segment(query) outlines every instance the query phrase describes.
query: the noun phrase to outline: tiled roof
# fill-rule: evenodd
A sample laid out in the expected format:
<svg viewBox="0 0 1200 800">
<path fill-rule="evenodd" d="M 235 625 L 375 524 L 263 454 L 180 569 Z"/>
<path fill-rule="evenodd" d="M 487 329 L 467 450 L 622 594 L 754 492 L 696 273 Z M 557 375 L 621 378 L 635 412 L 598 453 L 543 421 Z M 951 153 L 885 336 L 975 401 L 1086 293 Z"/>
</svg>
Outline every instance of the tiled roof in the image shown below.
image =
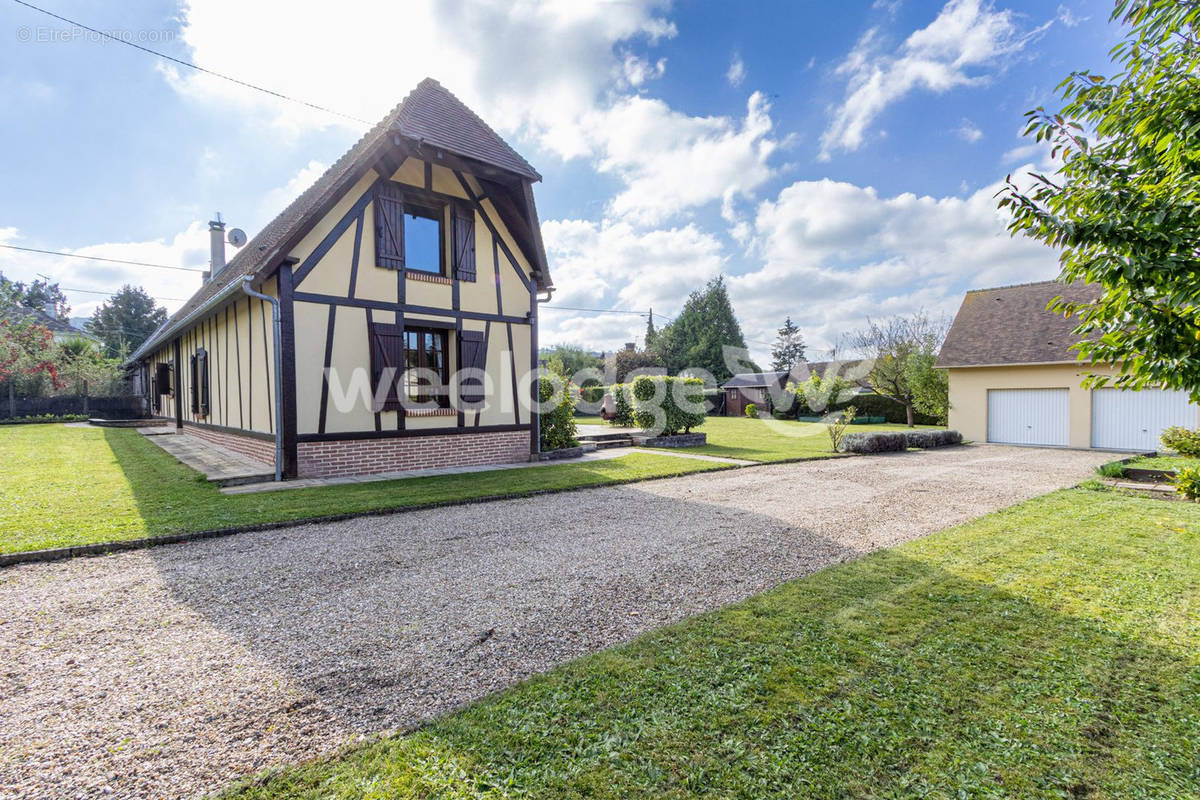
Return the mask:
<svg viewBox="0 0 1200 800">
<path fill-rule="evenodd" d="M 810 362 L 802 362 L 794 367 L 790 374 L 786 371 L 773 371 L 757 373 L 743 373 L 732 376 L 721 388 L 747 388 L 780 386 L 790 381 L 802 382 L 814 373 L 822 378 L 840 376 L 852 382 L 858 382 L 862 376 L 858 375 L 857 367 L 861 361 L 856 360 L 845 360 Z"/>
<path fill-rule="evenodd" d="M 1047 306 L 1058 295 L 1072 302 L 1092 302 L 1100 296 L 1100 287 L 1093 284 L 1064 284 L 1052 281 L 968 291 L 952 324 L 939 355 L 937 366 L 946 367 L 1072 362 L 1076 360 L 1076 352 L 1068 349 L 1080 339 L 1073 332 L 1079 321 L 1050 311 Z"/>
<path fill-rule="evenodd" d="M 75 327 L 68 322 L 47 314 L 42 310 L 18 305 L 14 305 L 0 311 L 0 316 L 12 320 L 14 324 L 28 321 L 48 329 L 53 333 L 59 334 L 74 335 L 86 338 L 95 338 L 85 331 Z"/>
<path fill-rule="evenodd" d="M 391 135 L 398 134 L 434 144 L 458 155 L 465 156 L 514 173 L 529 180 L 541 180 L 540 175 L 469 108 L 432 78 L 426 78 L 309 187 L 233 256 L 222 271 L 201 287 L 130 359 L 135 359 L 159 344 L 169 334 L 173 334 L 179 323 L 235 282 L 247 275 L 256 275 L 276 266 L 284 254 L 279 251 L 298 229 L 352 186 L 371 166 L 371 156 L 389 144 Z"/>
<path fill-rule="evenodd" d="M 761 373 L 745 373 L 733 375 L 721 388 L 739 388 L 770 387 L 779 386 L 786 377 L 788 372 L 778 371 Z"/>
</svg>

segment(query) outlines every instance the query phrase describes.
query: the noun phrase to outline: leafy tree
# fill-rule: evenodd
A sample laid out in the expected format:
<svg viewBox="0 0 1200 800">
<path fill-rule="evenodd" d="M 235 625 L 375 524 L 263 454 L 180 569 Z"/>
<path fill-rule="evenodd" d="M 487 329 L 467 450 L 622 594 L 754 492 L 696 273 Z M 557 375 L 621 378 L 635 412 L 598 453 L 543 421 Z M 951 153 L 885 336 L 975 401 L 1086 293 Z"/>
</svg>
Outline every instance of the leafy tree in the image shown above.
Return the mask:
<svg viewBox="0 0 1200 800">
<path fill-rule="evenodd" d="M 114 358 L 124 351 L 132 351 L 142 344 L 167 318 L 167 311 L 158 305 L 141 287 L 127 285 L 96 309 L 92 317 L 86 324 L 87 330 L 100 338 L 105 356 Z"/>
<path fill-rule="evenodd" d="M 745 351 L 746 345 L 743 333 L 735 315 L 722 276 L 709 281 L 704 289 L 692 292 L 678 317 L 656 333 L 654 351 L 658 354 L 670 374 L 677 374 L 685 369 L 702 369 L 712 374 L 719 384 L 726 381 L 734 374 L 726 362 L 724 347 L 731 347 Z"/>
<path fill-rule="evenodd" d="M 802 399 L 808 410 L 819 413 L 832 408 L 839 402 L 850 397 L 853 393 L 853 385 L 846 379 L 837 373 L 830 375 L 831 370 L 827 370 L 825 378 L 813 371 L 805 381 L 798 383 L 790 381 L 787 387 L 788 391 Z"/>
<path fill-rule="evenodd" d="M 948 393 L 948 371 L 935 368 L 937 356 L 935 352 L 918 352 L 910 354 L 906 365 L 907 381 L 913 392 L 913 404 L 916 411 L 935 418 L 942 424 L 947 423 L 949 406 Z"/>
<path fill-rule="evenodd" d="M 657 353 L 647 350 L 627 350 L 623 349 L 617 351 L 610 356 L 610 362 L 616 383 L 625 383 L 632 372 L 640 370 L 663 370 L 663 363 Z"/>
<path fill-rule="evenodd" d="M 784 326 L 778 329 L 776 341 L 771 352 L 773 370 L 790 372 L 797 365 L 805 360 L 805 342 L 798 326 L 796 326 L 788 316 L 785 320 Z"/>
<path fill-rule="evenodd" d="M 1158 384 L 1189 391 L 1193 400 L 1200 399 L 1200 177 L 1200 3 L 1177 0 L 1118 0 L 1112 18 L 1129 27 L 1123 41 L 1112 52 L 1116 74 L 1109 77 L 1074 71 L 1059 87 L 1065 105 L 1057 113 L 1040 108 L 1028 112 L 1025 134 L 1049 145 L 1061 164 L 1054 176 L 1031 175 L 1032 187 L 1025 190 L 1010 179 L 998 205 L 1012 212 L 1010 229 L 1060 249 L 1061 282 L 1088 281 L 1102 286 L 1102 296 L 1094 303 L 1072 303 L 1057 299 L 1050 307 L 1079 321 L 1077 351 L 1081 359 L 1118 365 L 1117 387 L 1134 388 Z M 1088 386 L 1103 386 L 1110 378 L 1092 375 L 1085 380 Z"/>
<path fill-rule="evenodd" d="M 29 283 L 11 281 L 0 272 L 0 308 L 7 303 L 14 304 L 46 312 L 49 305 L 54 307 L 51 316 L 66 321 L 71 308 L 57 282 L 52 282 L 42 279 L 35 280 Z"/>
<path fill-rule="evenodd" d="M 948 327 L 946 319 L 930 317 L 924 310 L 907 317 L 895 317 L 882 324 L 869 320 L 867 328 L 850 336 L 851 345 L 870 363 L 870 370 L 866 376 L 866 383 L 877 393 L 897 401 L 905 407 L 908 427 L 913 427 L 916 390 L 910 381 L 909 363 L 912 356 L 936 357 Z"/>
<path fill-rule="evenodd" d="M 29 322 L 18 322 L 8 319 L 0 319 L 0 382 L 8 382 L 11 389 L 18 382 L 48 376 L 56 389 L 62 386 L 56 364 L 53 359 L 54 345 L 52 333 L 48 328 Z"/>
<path fill-rule="evenodd" d="M 603 365 L 602 359 L 589 353 L 581 347 L 569 345 L 556 345 L 543 351 L 546 367 L 555 373 L 566 376 L 574 380 L 575 376 L 582 370 L 591 368 L 602 369 Z M 584 385 L 595 384 L 595 379 L 584 381 Z"/>
</svg>

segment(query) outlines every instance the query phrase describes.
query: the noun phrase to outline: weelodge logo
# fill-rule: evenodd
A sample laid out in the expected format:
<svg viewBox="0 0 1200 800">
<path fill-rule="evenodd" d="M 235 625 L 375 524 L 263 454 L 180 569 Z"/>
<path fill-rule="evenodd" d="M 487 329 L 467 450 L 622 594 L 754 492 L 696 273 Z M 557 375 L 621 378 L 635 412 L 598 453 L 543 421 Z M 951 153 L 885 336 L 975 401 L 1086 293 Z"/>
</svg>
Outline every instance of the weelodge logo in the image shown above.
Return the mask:
<svg viewBox="0 0 1200 800">
<path fill-rule="evenodd" d="M 471 367 L 451 373 L 445 382 L 438 371 L 420 366 L 407 369 L 383 368 L 375 382 L 369 369 L 360 366 L 346 372 L 333 367 L 325 369 L 329 401 L 339 414 L 402 409 L 406 412 L 480 412 L 496 409 L 507 415 L 515 411 L 547 413 L 558 407 L 569 392 L 580 414 L 599 415 L 606 401 L 581 395 L 578 386 L 596 385 L 606 387 L 609 400 L 622 399 L 634 409 L 636 424 L 654 436 L 674 427 L 671 414 L 702 415 L 712 410 L 703 388 L 720 386 L 714 376 L 704 368 L 684 369 L 673 380 L 665 380 L 665 370 L 652 368 L 633 371 L 618 388 L 612 362 L 605 369 L 585 368 L 567 377 L 545 370 L 527 369 L 517 375 L 515 393 L 507 376 L 500 382 L 492 372 Z M 842 362 L 830 362 L 822 376 L 811 372 L 806 364 L 799 365 L 785 379 L 766 388 L 774 407 L 788 406 L 799 391 L 809 408 L 820 413 L 846 398 L 871 370 L 870 361 Z M 723 353 L 726 366 L 732 374 L 754 371 L 746 349 L 725 346 Z M 760 420 L 781 435 L 802 436 L 808 433 L 764 415 Z M 537 381 L 550 389 L 544 401 L 534 387 Z M 511 352 L 501 353 L 501 363 L 511 363 Z M 626 392 L 626 398 L 613 398 L 613 392 Z"/>
</svg>

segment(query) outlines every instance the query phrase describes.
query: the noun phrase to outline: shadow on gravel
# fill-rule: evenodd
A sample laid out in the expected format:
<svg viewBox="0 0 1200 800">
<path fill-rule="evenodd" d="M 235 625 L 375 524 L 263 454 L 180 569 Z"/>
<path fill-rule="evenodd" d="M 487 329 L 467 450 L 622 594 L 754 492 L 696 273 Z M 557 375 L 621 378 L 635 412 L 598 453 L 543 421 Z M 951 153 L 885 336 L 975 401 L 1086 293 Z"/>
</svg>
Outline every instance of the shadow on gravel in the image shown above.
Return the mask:
<svg viewBox="0 0 1200 800">
<path fill-rule="evenodd" d="M 797 530 L 771 517 L 699 502 L 660 497 L 631 486 L 299 527 L 148 551 L 171 594 L 220 629 L 233 633 L 252 653 L 284 671 L 337 718 L 365 732 L 410 725 L 570 659 L 612 645 L 643 632 L 757 593 L 789 578 L 857 556 L 859 552 L 817 535 Z"/>
</svg>

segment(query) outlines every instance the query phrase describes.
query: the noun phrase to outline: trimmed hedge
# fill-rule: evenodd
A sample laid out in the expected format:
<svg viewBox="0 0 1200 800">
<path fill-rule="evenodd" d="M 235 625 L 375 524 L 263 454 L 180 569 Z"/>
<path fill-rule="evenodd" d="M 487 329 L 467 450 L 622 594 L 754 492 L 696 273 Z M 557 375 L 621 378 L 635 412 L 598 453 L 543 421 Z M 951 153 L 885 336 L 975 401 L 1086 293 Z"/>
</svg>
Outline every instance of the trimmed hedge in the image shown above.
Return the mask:
<svg viewBox="0 0 1200 800">
<path fill-rule="evenodd" d="M 628 384 L 616 384 L 605 388 L 614 398 L 616 416 L 609 422 L 620 427 L 639 427 L 647 431 L 662 425 L 661 435 L 671 435 L 686 432 L 703 424 L 707 415 L 706 393 L 703 380 L 698 378 L 685 378 L 656 375 L 641 375 Z"/>
<path fill-rule="evenodd" d="M 82 414 L 68 414 L 58 415 L 46 414 L 38 416 L 30 416 L 10 418 L 0 418 L 0 425 L 42 424 L 87 421 L 90 416 Z"/>
<path fill-rule="evenodd" d="M 635 420 L 638 426 L 645 430 L 658 430 L 661 425 L 660 435 L 672 435 L 690 432 L 692 428 L 702 425 L 706 419 L 704 381 L 699 378 L 688 378 L 644 375 L 636 378 L 632 385 L 635 404 Z"/>
<path fill-rule="evenodd" d="M 904 405 L 881 395 L 870 394 L 856 395 L 820 411 L 810 409 L 797 395 L 789 394 L 791 401 L 784 399 L 776 410 L 786 418 L 823 417 L 833 411 L 840 411 L 851 405 L 855 407 L 862 418 L 882 417 L 885 422 L 896 424 L 907 424 L 907 418 Z M 914 423 L 920 425 L 935 425 L 944 422 L 936 418 L 914 410 Z"/>
<path fill-rule="evenodd" d="M 841 452 L 868 454 L 905 451 L 908 447 L 908 439 L 905 432 L 888 432 L 850 433 L 844 435 L 839 448 Z"/>
<path fill-rule="evenodd" d="M 909 447 L 925 449 L 961 444 L 963 440 L 962 434 L 954 430 L 920 430 L 905 432 Z"/>
</svg>

